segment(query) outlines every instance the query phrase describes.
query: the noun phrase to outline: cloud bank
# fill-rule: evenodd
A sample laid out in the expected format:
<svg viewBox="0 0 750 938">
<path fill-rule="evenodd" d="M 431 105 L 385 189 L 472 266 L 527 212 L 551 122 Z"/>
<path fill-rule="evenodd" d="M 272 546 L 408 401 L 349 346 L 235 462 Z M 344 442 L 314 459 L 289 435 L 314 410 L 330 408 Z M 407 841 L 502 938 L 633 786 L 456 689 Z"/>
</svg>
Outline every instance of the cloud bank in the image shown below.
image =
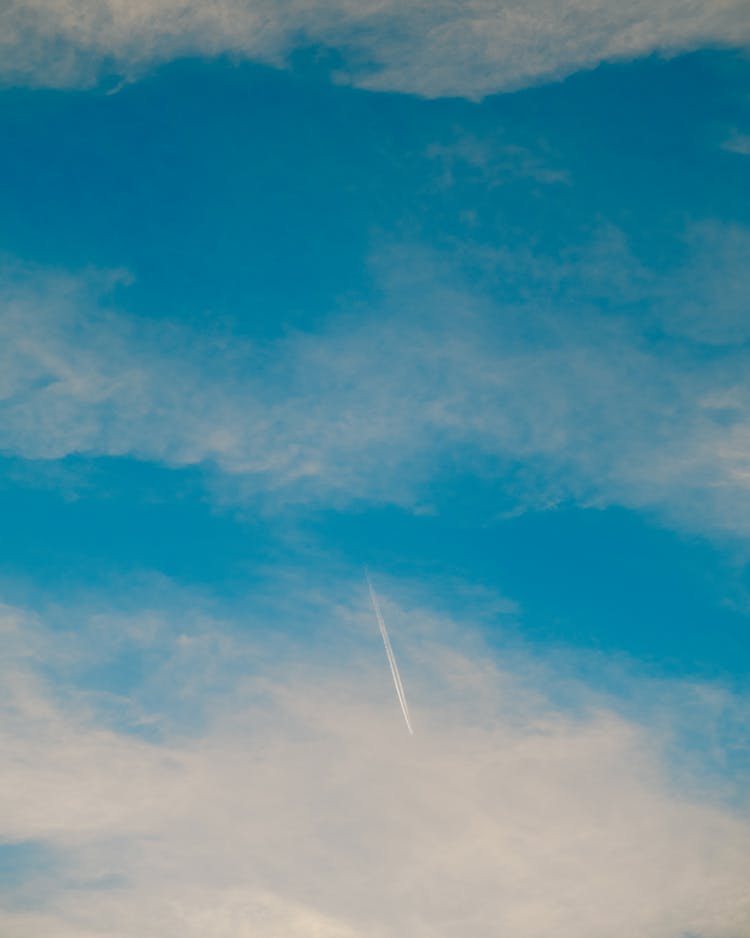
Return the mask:
<svg viewBox="0 0 750 938">
<path fill-rule="evenodd" d="M 361 87 L 423 95 L 477 97 L 554 78 L 607 61 L 721 45 L 744 46 L 750 38 L 750 29 L 743 0 L 724 0 L 720 3 L 641 0 L 624 5 L 610 0 L 552 2 L 511 0 L 416 0 L 406 5 L 387 0 L 217 0 L 209 4 L 198 0 L 11 0 L 0 16 L 0 72 L 7 82 L 62 87 L 90 85 L 104 73 L 136 76 L 155 65 L 182 56 L 213 56 L 228 53 L 282 68 L 293 61 L 295 51 L 314 49 L 334 50 L 338 77 Z"/>
<path fill-rule="evenodd" d="M 387 606 L 413 700 L 417 733 L 410 738 L 401 722 L 364 590 L 360 602 L 322 607 L 319 642 L 288 649 L 272 663 L 259 659 L 258 620 L 241 630 L 220 622 L 145 613 L 80 618 L 66 640 L 24 610 L 3 609 L 5 695 L 0 720 L 5 765 L 0 784 L 0 835 L 6 844 L 34 843 L 48 852 L 50 863 L 4 894 L 0 918 L 3 934 L 17 938 L 112 936 L 116 938 L 190 936 L 378 938 L 406 931 L 417 936 L 495 936 L 500 928 L 521 938 L 627 936 L 737 938 L 750 923 L 746 870 L 750 861 L 750 818 L 722 803 L 720 788 L 704 780 L 692 795 L 669 778 L 663 726 L 688 704 L 693 708 L 710 689 L 676 688 L 658 731 L 625 716 L 564 673 L 553 674 L 517 656 L 504 667 L 452 627 L 424 609 Z M 112 726 L 97 695 L 75 683 L 76 663 L 123 648 L 160 651 L 162 664 L 148 678 L 169 690 L 172 700 L 160 708 L 146 707 L 147 691 L 134 686 L 127 701 L 161 729 L 157 741 Z M 205 714 L 201 729 L 180 727 L 179 709 L 197 696 Z M 579 704 L 563 708 L 551 699 L 561 688 Z"/>
</svg>

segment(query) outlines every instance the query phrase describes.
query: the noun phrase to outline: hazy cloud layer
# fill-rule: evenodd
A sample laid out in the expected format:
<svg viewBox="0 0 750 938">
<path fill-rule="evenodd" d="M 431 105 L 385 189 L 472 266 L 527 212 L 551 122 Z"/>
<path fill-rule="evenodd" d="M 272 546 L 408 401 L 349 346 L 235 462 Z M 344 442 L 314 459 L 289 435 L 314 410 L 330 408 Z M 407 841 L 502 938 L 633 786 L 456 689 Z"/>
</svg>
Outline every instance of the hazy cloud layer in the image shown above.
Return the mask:
<svg viewBox="0 0 750 938">
<path fill-rule="evenodd" d="M 417 607 L 386 606 L 414 710 L 416 737 L 408 736 L 401 719 L 364 591 L 350 605 L 339 600 L 320 610 L 318 641 L 265 660 L 258 658 L 258 621 L 244 619 L 244 629 L 170 613 L 80 616 L 68 638 L 21 610 L 2 610 L 4 695 L 0 721 L 4 759 L 0 805 L 0 837 L 8 844 L 33 841 L 51 860 L 3 896 L 0 927 L 11 938 L 109 935 L 121 938 L 319 936 L 323 938 L 380 938 L 405 932 L 418 936 L 496 936 L 499 928 L 521 938 L 623 936 L 737 938 L 750 925 L 750 822 L 740 809 L 722 806 L 721 783 L 698 779 L 691 789 L 676 787 L 664 755 L 668 724 L 688 706 L 698 724 L 715 720 L 718 688 L 664 686 L 658 732 L 620 714 L 612 702 L 591 693 L 568 673 L 556 673 L 518 654 L 503 668 L 479 645 L 472 649 L 462 622 L 460 648 L 452 625 Z M 172 696 L 162 707 L 147 706 L 148 689 L 134 687 L 121 706 L 140 710 L 141 726 L 157 727 L 157 742 L 112 726 L 111 701 L 79 685 L 87 664 L 123 648 L 161 654 L 147 678 Z M 197 698 L 204 713 L 201 730 L 181 731 L 179 710 Z M 555 694 L 577 701 L 572 708 L 553 704 Z M 646 683 L 634 696 L 655 696 Z"/>
<path fill-rule="evenodd" d="M 750 396 L 746 317 L 748 232 L 710 226 L 692 234 L 685 266 L 661 277 L 639 267 L 615 234 L 554 266 L 517 255 L 492 255 L 493 276 L 512 286 L 514 276 L 527 292 L 509 302 L 474 294 L 430 259 L 402 249 L 380 260 L 384 299 L 379 307 L 332 318 L 322 333 L 295 333 L 261 347 L 225 334 L 199 337 L 183 327 L 132 318 L 107 310 L 101 296 L 109 280 L 96 276 L 77 278 L 8 266 L 0 289 L 0 447 L 30 459 L 56 459 L 70 454 L 125 455 L 177 465 L 206 462 L 221 471 L 223 497 L 242 500 L 258 496 L 340 505 L 362 499 L 416 506 L 429 502 L 428 483 L 447 466 L 488 479 L 521 507 L 564 500 L 652 509 L 699 530 L 723 529 L 747 534 L 750 515 Z M 608 313 L 593 311 L 604 296 Z"/>
<path fill-rule="evenodd" d="M 296 51 L 322 48 L 335 51 L 332 61 L 341 79 L 368 88 L 393 90 L 432 96 L 448 95 L 479 96 L 560 76 L 604 61 L 725 44 L 741 47 L 750 37 L 750 27 L 743 0 L 724 0 L 716 3 L 645 0 L 623 4 L 610 0 L 569 0 L 565 2 L 506 0 L 416 0 L 405 5 L 386 0 L 220 0 L 208 3 L 197 0 L 10 0 L 0 15 L 0 72 L 6 81 L 55 86 L 87 85 L 108 72 L 136 76 L 153 65 L 181 56 L 230 53 L 278 66 L 288 65 Z"/>
</svg>

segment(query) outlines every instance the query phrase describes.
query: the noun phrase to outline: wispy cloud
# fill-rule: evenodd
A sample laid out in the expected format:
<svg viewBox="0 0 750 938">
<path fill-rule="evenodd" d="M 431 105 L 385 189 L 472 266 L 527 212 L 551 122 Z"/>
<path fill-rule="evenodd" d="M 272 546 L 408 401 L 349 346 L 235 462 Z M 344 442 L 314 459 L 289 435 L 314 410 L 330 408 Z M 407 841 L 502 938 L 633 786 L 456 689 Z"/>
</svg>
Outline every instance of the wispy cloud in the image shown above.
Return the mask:
<svg viewBox="0 0 750 938">
<path fill-rule="evenodd" d="M 692 795 L 672 781 L 664 753 L 664 723 L 689 704 L 712 719 L 695 689 L 674 687 L 657 731 L 618 712 L 615 703 L 576 685 L 576 678 L 515 655 L 504 667 L 466 634 L 422 608 L 387 607 L 393 622 L 410 624 L 404 657 L 421 732 L 412 739 L 401 732 L 363 591 L 356 601 L 319 608 L 328 635 L 344 639 L 334 660 L 327 638 L 253 665 L 258 636 L 217 621 L 187 624 L 164 610 L 159 637 L 132 612 L 127 642 L 161 645 L 161 682 L 172 688 L 174 710 L 207 669 L 220 679 L 202 687 L 207 719 L 200 730 L 169 730 L 158 743 L 114 729 L 85 690 L 48 675 L 58 641 L 43 621 L 17 609 L 3 611 L 6 691 L 0 721 L 5 756 L 0 803 L 0 835 L 7 842 L 35 840 L 62 859 L 36 906 L 0 911 L 3 934 L 87 936 L 284 935 L 316 934 L 330 938 L 392 934 L 406 927 L 414 935 L 489 936 L 504 928 L 520 938 L 626 936 L 639 932 L 663 938 L 695 933 L 711 938 L 735 938 L 750 922 L 746 872 L 750 857 L 750 821 L 740 810 L 722 806 L 720 786 L 703 780 Z M 83 655 L 110 646 L 102 613 L 86 627 L 79 614 L 74 641 Z M 558 690 L 579 700 L 573 709 L 552 702 Z M 205 650 L 191 659 L 183 657 L 192 641 Z M 124 621 L 109 624 L 122 638 Z"/>
<path fill-rule="evenodd" d="M 384 300 L 367 312 L 333 317 L 320 333 L 294 333 L 261 348 L 239 338 L 199 336 L 180 326 L 134 319 L 106 308 L 101 277 L 74 278 L 14 267 L 1 283 L 2 386 L 0 446 L 27 459 L 55 459 L 70 454 L 123 455 L 175 465 L 205 463 L 219 469 L 218 490 L 225 499 L 283 498 L 331 505 L 366 500 L 417 506 L 427 483 L 449 463 L 464 472 L 481 474 L 523 504 L 549 504 L 564 499 L 648 509 L 697 530 L 746 532 L 750 513 L 750 400 L 744 307 L 750 237 L 743 229 L 707 226 L 690 235 L 686 265 L 660 276 L 637 265 L 617 237 L 553 265 L 508 252 L 492 253 L 493 277 L 525 284 L 509 301 L 467 288 L 456 268 L 452 274 L 405 248 L 388 253 L 380 263 Z M 608 313 L 594 312 L 604 295 Z"/>
<path fill-rule="evenodd" d="M 312 4 L 291 0 L 223 0 L 208 4 L 194 0 L 162 0 L 136 3 L 131 0 L 38 0 L 6 4 L 0 19 L 0 60 L 5 81 L 62 86 L 91 84 L 106 70 L 134 76 L 154 65 L 180 56 L 231 53 L 276 66 L 286 66 L 296 50 L 322 47 L 339 51 L 339 77 L 364 87 L 421 94 L 479 96 L 556 77 L 609 60 L 637 57 L 655 52 L 672 53 L 705 45 L 743 45 L 750 36 L 743 0 L 685 5 L 674 0 L 621 4 L 608 0 L 568 0 L 564 3 L 481 0 L 458 4 L 455 0 L 416 0 L 408 5 L 356 0 L 318 0 Z"/>
<path fill-rule="evenodd" d="M 722 143 L 722 148 L 731 152 L 741 155 L 750 155 L 750 134 L 742 133 L 735 131 Z"/>
</svg>

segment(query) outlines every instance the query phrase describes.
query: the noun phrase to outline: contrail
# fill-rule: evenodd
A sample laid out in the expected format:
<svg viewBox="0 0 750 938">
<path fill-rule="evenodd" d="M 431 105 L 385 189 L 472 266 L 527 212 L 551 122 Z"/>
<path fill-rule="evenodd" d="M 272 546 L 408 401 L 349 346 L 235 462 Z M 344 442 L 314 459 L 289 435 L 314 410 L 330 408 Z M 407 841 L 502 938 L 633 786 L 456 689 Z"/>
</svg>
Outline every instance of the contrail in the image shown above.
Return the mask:
<svg viewBox="0 0 750 938">
<path fill-rule="evenodd" d="M 369 572 L 365 570 L 366 577 L 372 604 L 380 630 L 399 702 L 401 707 L 408 731 L 412 735 L 414 734 L 411 724 L 404 690 L 395 658 L 391 645 L 388 633 L 372 583 L 370 579 Z"/>
</svg>

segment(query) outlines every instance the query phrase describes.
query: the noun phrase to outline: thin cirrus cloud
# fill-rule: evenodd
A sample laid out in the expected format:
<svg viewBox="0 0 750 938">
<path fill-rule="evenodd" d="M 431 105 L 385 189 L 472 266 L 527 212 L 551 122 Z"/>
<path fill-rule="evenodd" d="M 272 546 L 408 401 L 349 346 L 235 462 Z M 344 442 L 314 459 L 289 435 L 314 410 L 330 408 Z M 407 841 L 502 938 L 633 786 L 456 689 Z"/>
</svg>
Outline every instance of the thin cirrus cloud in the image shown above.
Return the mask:
<svg viewBox="0 0 750 938">
<path fill-rule="evenodd" d="M 233 54 L 276 66 L 286 66 L 298 50 L 328 48 L 336 51 L 334 59 L 340 77 L 363 87 L 432 96 L 453 95 L 476 97 L 553 78 L 606 61 L 636 57 L 656 52 L 673 53 L 708 45 L 743 46 L 750 37 L 750 29 L 743 0 L 730 0 L 720 4 L 680 3 L 673 0 L 619 4 L 613 0 L 552 2 L 548 0 L 472 0 L 468 2 L 422 0 L 408 4 L 354 0 L 318 0 L 312 4 L 295 0 L 222 0 L 208 4 L 194 0 L 32 0 L 15 0 L 0 15 L 0 58 L 4 80 L 35 85 L 70 86 L 93 84 L 104 71 L 135 76 L 157 64 L 182 56 Z"/>
<path fill-rule="evenodd" d="M 749 236 L 741 229 L 712 227 L 696 232 L 686 266 L 667 276 L 637 269 L 615 237 L 554 268 L 519 257 L 492 258 L 502 278 L 531 284 L 526 295 L 507 302 L 470 289 L 409 248 L 383 254 L 378 264 L 385 298 L 353 317 L 335 315 L 319 333 L 294 333 L 262 345 L 224 335 L 197 337 L 185 326 L 133 318 L 107 309 L 104 295 L 112 277 L 73 277 L 14 266 L 5 270 L 1 299 L 2 368 L 0 442 L 5 452 L 29 459 L 58 459 L 71 454 L 126 456 L 178 466 L 204 463 L 215 468 L 219 497 L 243 501 L 256 498 L 340 505 L 363 500 L 417 506 L 428 496 L 430 481 L 451 466 L 489 478 L 505 494 L 515 467 L 523 467 L 523 482 L 511 483 L 519 507 L 573 499 L 581 503 L 646 508 L 695 530 L 746 533 L 750 509 L 750 406 L 745 379 L 748 365 L 742 296 Z M 602 290 L 617 293 L 623 308 L 605 316 L 591 311 Z M 718 290 L 716 279 L 738 284 L 729 292 Z"/>
<path fill-rule="evenodd" d="M 0 920 L 4 936 L 124 936 L 245 935 L 261 938 L 315 934 L 325 938 L 375 937 L 405 931 L 418 936 L 492 936 L 502 927 L 520 938 L 652 935 L 661 938 L 689 933 L 711 938 L 736 938 L 750 924 L 746 872 L 750 857 L 750 824 L 741 807 L 727 805 L 720 780 L 696 778 L 692 787 L 673 777 L 666 753 L 667 728 L 687 706 L 711 728 L 715 719 L 711 687 L 635 683 L 634 699 L 659 698 L 660 719 L 644 721 L 618 712 L 616 701 L 592 693 L 559 665 L 554 672 L 520 652 L 502 664 L 471 636 L 470 623 L 449 623 L 420 606 L 387 604 L 421 730 L 415 738 L 404 734 L 365 598 L 345 604 L 339 587 L 334 604 L 320 603 L 318 641 L 288 646 L 271 661 L 254 628 L 151 608 L 111 617 L 68 610 L 77 628 L 64 634 L 22 608 L 2 610 L 5 694 L 0 719 L 4 754 L 0 831 L 6 849 L 33 841 L 50 859 L 5 893 Z M 157 707 L 144 688 L 131 687 L 128 703 L 139 707 L 140 726 L 157 729 L 150 735 L 113 725 L 104 695 L 80 683 L 92 658 L 123 650 L 159 654 L 147 680 L 168 692 Z M 181 721 L 179 711 L 196 698 L 204 718 Z M 554 697 L 577 701 L 564 707 Z"/>
</svg>

